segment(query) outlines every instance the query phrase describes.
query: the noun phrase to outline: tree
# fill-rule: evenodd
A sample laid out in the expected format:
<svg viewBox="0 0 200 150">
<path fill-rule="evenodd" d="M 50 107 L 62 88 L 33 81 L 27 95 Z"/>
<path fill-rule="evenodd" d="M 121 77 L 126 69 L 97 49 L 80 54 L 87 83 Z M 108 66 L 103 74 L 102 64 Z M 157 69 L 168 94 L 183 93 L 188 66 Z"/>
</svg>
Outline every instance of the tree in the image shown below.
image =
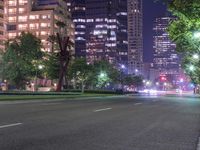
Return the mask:
<svg viewBox="0 0 200 150">
<path fill-rule="evenodd" d="M 195 55 L 196 55 L 200 56 L 200 4 L 199 0 L 163 0 L 167 5 L 169 10 L 176 18 L 177 19 L 173 21 L 168 28 L 168 30 L 171 40 L 176 43 L 177 51 L 182 54 L 183 58 L 183 66 L 187 74 L 190 75 L 191 79 L 196 83 L 200 83 L 200 59 L 195 61 L 194 56 Z"/>
<path fill-rule="evenodd" d="M 58 75 L 59 69 L 59 64 L 60 66 L 59 61 L 59 54 L 57 53 L 48 53 L 50 54 L 46 54 L 47 59 L 46 59 L 44 63 L 45 63 L 45 70 L 47 77 L 48 78 L 52 80 L 60 78 L 59 77 L 59 73 Z"/>
<path fill-rule="evenodd" d="M 66 2 L 63 0 L 58 0 L 59 5 L 55 10 L 60 19 L 56 22 L 56 26 L 58 27 L 58 31 L 55 35 L 51 35 L 49 39 L 50 42 L 51 40 L 54 49 L 55 48 L 59 48 L 54 50 L 54 51 L 58 51 L 59 57 L 59 75 L 58 82 L 57 86 L 56 91 L 61 91 L 63 84 L 64 79 L 66 75 L 67 69 L 68 66 L 72 57 L 72 53 L 71 48 L 73 45 L 73 43 L 71 39 L 70 38 L 70 32 L 72 24 L 70 12 L 68 11 L 68 7 Z M 55 46 L 56 45 L 58 46 Z"/>
<path fill-rule="evenodd" d="M 103 61 L 95 61 L 93 65 L 93 70 L 91 74 L 90 80 L 91 84 L 95 86 L 100 88 L 104 87 L 107 83 L 112 83 L 114 84 L 120 81 L 120 72 L 115 68 L 114 68 L 112 64 L 111 64 L 107 61 L 101 60 Z"/>
<path fill-rule="evenodd" d="M 88 64 L 87 63 L 86 59 L 82 58 L 78 58 L 74 60 L 74 61 L 69 68 L 69 74 L 70 78 L 75 80 L 81 83 L 82 94 L 83 92 L 84 94 L 84 91 L 85 85 L 88 80 L 92 70 L 92 65 Z"/>
<path fill-rule="evenodd" d="M 5 54 L 4 52 L 3 54 L 3 58 L 4 70 L 3 69 L 4 74 L 4 78 L 16 86 L 18 89 L 23 87 L 27 81 L 29 81 L 31 77 L 34 77 L 36 72 L 38 71 L 38 62 L 42 61 L 43 56 L 43 52 L 41 51 L 41 47 L 42 47 L 40 39 L 28 32 L 29 33 L 22 32 L 21 35 L 11 40 L 7 41 Z"/>
</svg>

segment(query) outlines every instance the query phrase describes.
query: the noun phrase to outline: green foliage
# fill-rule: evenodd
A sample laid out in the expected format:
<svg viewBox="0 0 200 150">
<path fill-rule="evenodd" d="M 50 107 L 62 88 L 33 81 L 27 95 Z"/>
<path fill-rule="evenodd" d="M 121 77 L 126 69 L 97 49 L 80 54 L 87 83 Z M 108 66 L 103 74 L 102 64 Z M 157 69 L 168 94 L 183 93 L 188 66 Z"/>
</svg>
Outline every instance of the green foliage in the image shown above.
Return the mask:
<svg viewBox="0 0 200 150">
<path fill-rule="evenodd" d="M 60 78 L 59 77 L 59 66 L 60 68 L 59 59 L 59 54 L 57 53 L 48 53 L 47 56 L 47 58 L 44 63 L 45 65 L 45 73 L 47 77 L 48 78 L 52 80 Z"/>
<path fill-rule="evenodd" d="M 97 87 L 103 87 L 108 83 L 115 83 L 119 82 L 120 78 L 119 80 L 120 75 L 119 71 L 115 68 L 114 69 L 113 65 L 106 61 L 96 61 L 95 63 L 94 61 L 93 68 L 92 76 L 90 77 L 90 81 L 93 82 L 91 83 Z M 103 74 L 104 74 L 104 76 L 100 75 Z"/>
<path fill-rule="evenodd" d="M 76 59 L 75 59 L 73 63 L 70 66 L 68 72 L 68 77 L 69 75 L 70 79 L 73 79 L 76 84 L 82 84 L 82 88 L 86 85 L 98 88 L 102 88 L 106 86 L 107 84 L 119 82 L 119 75 L 120 77 L 119 71 L 112 66 L 109 62 L 105 61 L 97 61 L 93 63 L 95 64 L 87 64 L 86 59 L 80 58 Z"/>
<path fill-rule="evenodd" d="M 92 65 L 87 64 L 87 63 L 86 59 L 82 58 L 78 58 L 80 59 L 75 59 L 73 63 L 69 66 L 69 68 L 68 72 L 69 78 L 73 79 L 74 81 L 75 82 L 79 84 L 81 84 L 82 92 L 84 92 L 84 89 L 85 85 L 87 82 L 90 76 L 91 72 L 90 72 L 92 69 Z"/>
<path fill-rule="evenodd" d="M 69 74 L 70 78 L 75 78 L 77 80 L 82 81 L 86 81 L 88 78 L 90 74 L 90 72 L 92 68 L 92 66 L 88 64 L 87 65 L 86 59 L 82 58 L 78 59 L 75 59 L 73 63 L 70 66 L 69 70 Z"/>
<path fill-rule="evenodd" d="M 6 51 L 3 55 L 4 73 L 4 79 L 7 79 L 10 83 L 15 85 L 18 89 L 24 86 L 26 81 L 30 80 L 31 77 L 35 76 L 35 72 L 38 71 L 38 62 L 42 61 L 43 53 L 41 50 L 41 43 L 40 39 L 39 39 L 30 33 L 28 33 L 22 32 L 21 35 L 12 40 L 8 41 Z"/>
<path fill-rule="evenodd" d="M 191 79 L 196 83 L 200 83 L 200 60 L 196 61 L 191 57 L 195 54 L 196 54 L 200 55 L 200 37 L 195 37 L 195 33 L 200 33 L 200 4 L 199 0 L 163 0 L 168 6 L 169 11 L 177 18 L 173 21 L 168 28 L 168 31 L 173 42 L 175 42 L 177 47 L 177 51 L 183 55 L 184 56 L 183 61 L 183 66 L 187 74 L 190 75 Z M 192 65 L 196 68 L 194 71 L 189 70 L 189 66 L 191 66 Z"/>
</svg>

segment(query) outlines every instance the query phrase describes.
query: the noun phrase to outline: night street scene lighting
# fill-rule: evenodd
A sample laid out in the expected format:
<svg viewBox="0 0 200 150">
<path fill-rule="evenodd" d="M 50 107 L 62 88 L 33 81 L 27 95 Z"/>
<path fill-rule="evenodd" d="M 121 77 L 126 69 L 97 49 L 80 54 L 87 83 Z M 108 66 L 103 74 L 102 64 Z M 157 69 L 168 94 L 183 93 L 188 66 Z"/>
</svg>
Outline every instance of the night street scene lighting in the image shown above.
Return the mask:
<svg viewBox="0 0 200 150">
<path fill-rule="evenodd" d="M 0 150 L 200 150 L 200 8 L 200 0 L 77 0 L 0 0 Z"/>
</svg>

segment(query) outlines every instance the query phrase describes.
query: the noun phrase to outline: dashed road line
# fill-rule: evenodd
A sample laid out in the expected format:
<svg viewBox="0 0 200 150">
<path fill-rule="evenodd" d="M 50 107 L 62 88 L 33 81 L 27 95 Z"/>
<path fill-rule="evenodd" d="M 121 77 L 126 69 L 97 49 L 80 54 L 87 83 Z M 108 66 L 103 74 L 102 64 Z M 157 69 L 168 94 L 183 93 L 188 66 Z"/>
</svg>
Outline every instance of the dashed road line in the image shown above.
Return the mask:
<svg viewBox="0 0 200 150">
<path fill-rule="evenodd" d="M 138 105 L 142 105 L 142 103 L 136 103 L 133 105 L 137 106 Z"/>
<path fill-rule="evenodd" d="M 22 125 L 22 123 L 12 123 L 14 124 L 9 124 L 0 126 L 0 129 L 5 128 L 17 126 Z"/>
<path fill-rule="evenodd" d="M 197 149 L 195 150 L 200 150 L 200 136 L 198 139 Z"/>
<path fill-rule="evenodd" d="M 102 108 L 104 109 L 99 109 L 93 111 L 96 112 L 111 110 L 113 108 Z"/>
</svg>

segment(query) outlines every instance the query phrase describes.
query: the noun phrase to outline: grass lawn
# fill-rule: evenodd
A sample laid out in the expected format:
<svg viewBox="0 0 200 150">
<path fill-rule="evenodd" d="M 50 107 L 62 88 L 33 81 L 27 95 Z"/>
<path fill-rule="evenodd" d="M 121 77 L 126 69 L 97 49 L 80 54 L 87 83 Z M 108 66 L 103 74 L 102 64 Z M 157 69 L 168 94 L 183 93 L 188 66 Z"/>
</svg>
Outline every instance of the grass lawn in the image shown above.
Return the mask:
<svg viewBox="0 0 200 150">
<path fill-rule="evenodd" d="M 68 94 L 64 95 L 0 95 L 0 101 L 15 100 L 41 100 L 45 99 L 43 100 L 47 99 L 45 100 L 56 99 L 67 99 L 65 100 L 70 99 L 78 98 L 87 97 L 99 97 L 114 96 L 114 94 L 71 94 L 67 95 Z"/>
</svg>

